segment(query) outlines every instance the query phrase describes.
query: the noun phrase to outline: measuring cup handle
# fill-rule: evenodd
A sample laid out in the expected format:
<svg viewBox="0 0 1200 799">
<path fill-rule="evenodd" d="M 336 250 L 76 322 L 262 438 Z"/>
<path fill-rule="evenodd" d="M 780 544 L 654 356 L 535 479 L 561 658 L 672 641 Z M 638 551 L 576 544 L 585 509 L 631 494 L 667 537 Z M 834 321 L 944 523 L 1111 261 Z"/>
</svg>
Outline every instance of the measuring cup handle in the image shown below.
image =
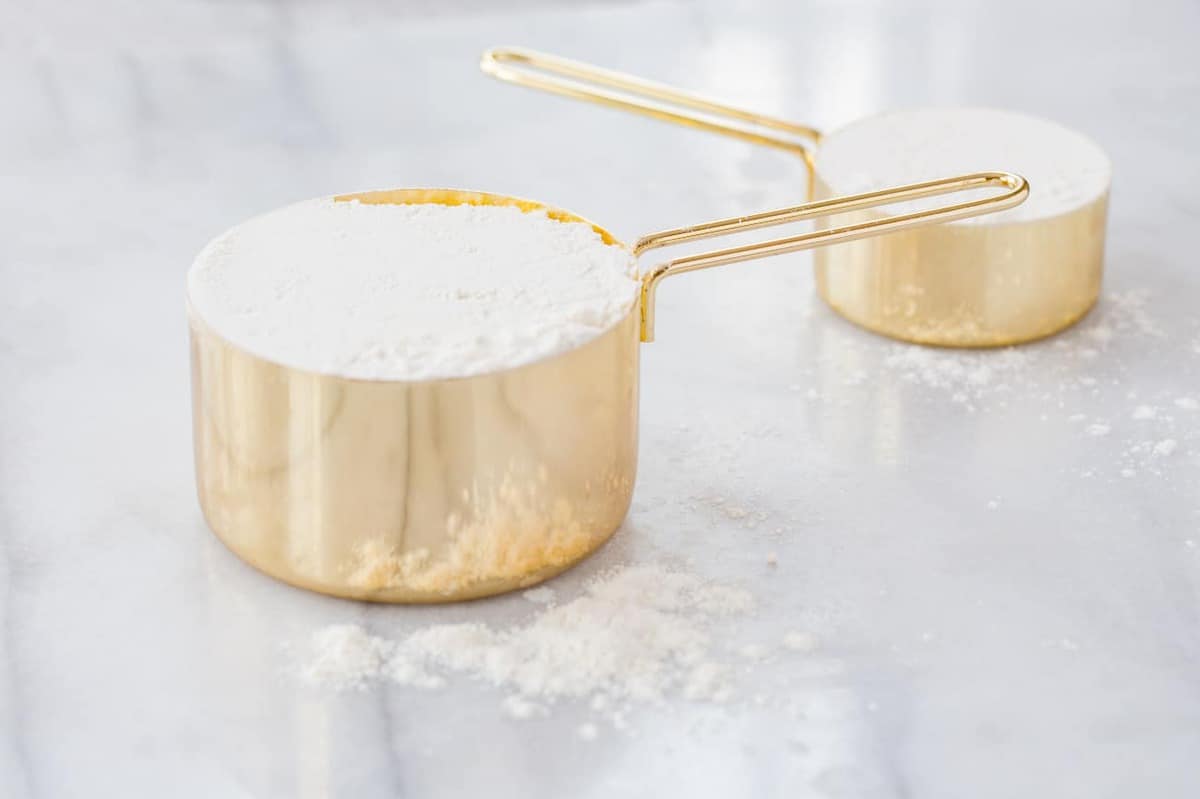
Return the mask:
<svg viewBox="0 0 1200 799">
<path fill-rule="evenodd" d="M 945 205 L 777 239 L 682 257 L 657 266 L 643 275 L 641 293 L 641 339 L 647 343 L 654 340 L 655 302 L 657 285 L 666 277 L 686 272 L 881 235 L 917 227 L 987 214 L 1011 208 L 1025 201 L 1030 187 L 1025 178 L 1008 172 L 980 172 L 823 200 L 746 216 L 728 218 L 647 235 L 638 240 L 634 248 L 635 255 L 666 246 L 724 235 L 922 198 L 991 187 L 1001 187 L 1008 190 L 999 195 Z"/>
<path fill-rule="evenodd" d="M 811 171 L 813 146 L 820 140 L 820 133 L 813 128 L 740 109 L 661 84 L 540 52 L 518 48 L 503 47 L 486 50 L 482 55 L 480 67 L 485 73 L 504 81 L 628 111 L 658 119 L 726 135 L 753 143 L 777 148 L 801 155 Z"/>
</svg>

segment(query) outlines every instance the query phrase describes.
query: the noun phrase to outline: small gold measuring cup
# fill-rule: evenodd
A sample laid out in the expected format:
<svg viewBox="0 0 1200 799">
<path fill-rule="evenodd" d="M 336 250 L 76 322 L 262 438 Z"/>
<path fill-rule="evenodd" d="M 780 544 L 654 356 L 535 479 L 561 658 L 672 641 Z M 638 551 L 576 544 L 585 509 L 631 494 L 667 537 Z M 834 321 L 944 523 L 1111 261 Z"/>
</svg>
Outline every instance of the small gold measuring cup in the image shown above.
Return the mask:
<svg viewBox="0 0 1200 799">
<path fill-rule="evenodd" d="M 908 230 L 899 234 L 817 251 L 814 255 L 815 289 L 828 305 L 851 321 L 876 333 L 911 342 L 953 347 L 988 347 L 1021 343 L 1054 334 L 1083 317 L 1098 299 L 1102 276 L 1108 188 L 1101 196 L 1069 212 L 1025 221 L 1005 221 L 976 225 L 947 225 Z M 824 135 L 814 128 L 740 109 L 654 82 L 543 53 L 517 48 L 495 48 L 482 54 L 481 69 L 501 80 L 615 108 L 777 149 L 802 157 L 809 173 L 809 198 L 828 198 L 842 191 L 822 172 L 821 148 L 851 126 Z M 877 217 L 871 209 L 857 209 L 836 223 L 863 221 Z M 818 219 L 818 227 L 835 223 Z"/>
<path fill-rule="evenodd" d="M 531 585 L 567 568 L 600 546 L 620 525 L 628 509 L 636 474 L 639 341 L 653 341 L 655 294 L 662 279 L 684 272 L 886 234 L 1006 209 L 1022 203 L 1029 192 L 1024 178 L 1003 172 L 986 172 L 817 202 L 651 234 L 627 247 L 609 232 L 569 212 L 509 196 L 445 189 L 400 189 L 341 195 L 334 200 L 367 203 L 513 206 L 560 220 L 589 223 L 605 242 L 637 255 L 665 246 L 909 200 L 978 189 L 1003 189 L 1001 194 L 678 258 L 644 272 L 640 294 L 619 323 L 585 345 L 527 365 L 472 377 L 418 381 L 361 380 L 291 368 L 239 349 L 210 327 L 189 302 L 196 471 L 200 503 L 210 527 L 229 548 L 253 566 L 288 583 L 339 596 L 384 602 L 430 602 L 473 598 Z"/>
</svg>

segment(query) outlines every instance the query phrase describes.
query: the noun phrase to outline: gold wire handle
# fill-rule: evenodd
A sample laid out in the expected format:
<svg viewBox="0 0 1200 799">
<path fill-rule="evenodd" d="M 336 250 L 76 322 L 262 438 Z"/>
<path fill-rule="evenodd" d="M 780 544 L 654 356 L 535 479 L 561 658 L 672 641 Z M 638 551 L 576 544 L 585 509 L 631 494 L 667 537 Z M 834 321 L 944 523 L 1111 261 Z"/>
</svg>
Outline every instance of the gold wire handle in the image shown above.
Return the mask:
<svg viewBox="0 0 1200 799">
<path fill-rule="evenodd" d="M 1019 205 L 1028 197 L 1029 185 L 1025 178 L 1008 172 L 979 172 L 830 199 L 739 217 L 728 218 L 651 234 L 640 238 L 633 248 L 635 256 L 657 248 L 739 232 L 927 197 L 992 187 L 1002 187 L 1008 190 L 998 195 L 850 224 L 762 242 L 686 256 L 662 264 L 643 274 L 641 293 L 641 340 L 648 343 L 654 340 L 655 302 L 657 285 L 666 277 L 691 271 L 834 244 L 1001 211 Z"/>
<path fill-rule="evenodd" d="M 731 136 L 749 142 L 781 149 L 801 155 L 811 170 L 812 149 L 822 135 L 813 128 L 734 107 L 661 84 L 545 53 L 520 48 L 502 47 L 487 50 L 482 55 L 480 64 L 482 71 L 503 81 L 633 112 L 661 120 Z"/>
</svg>

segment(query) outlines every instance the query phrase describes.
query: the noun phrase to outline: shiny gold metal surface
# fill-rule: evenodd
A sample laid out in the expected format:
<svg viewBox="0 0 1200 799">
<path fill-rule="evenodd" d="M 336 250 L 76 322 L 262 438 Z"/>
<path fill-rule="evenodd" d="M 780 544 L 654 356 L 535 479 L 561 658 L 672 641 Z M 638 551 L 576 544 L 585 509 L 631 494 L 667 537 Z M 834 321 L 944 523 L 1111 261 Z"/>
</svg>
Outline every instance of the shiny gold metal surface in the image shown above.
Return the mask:
<svg viewBox="0 0 1200 799">
<path fill-rule="evenodd" d="M 637 391 L 639 319 L 635 306 L 618 325 L 582 347 L 542 361 L 497 373 L 457 379 L 412 382 L 355 380 L 287 368 L 233 347 L 190 311 L 196 468 L 200 502 L 211 528 L 235 553 L 261 570 L 295 585 L 339 596 L 386 602 L 424 602 L 477 597 L 530 585 L 563 570 L 601 545 L 618 527 L 628 508 L 636 471 Z M 468 202 L 540 207 L 515 199 L 467 192 L 405 191 L 352 195 L 365 202 Z"/>
<path fill-rule="evenodd" d="M 813 259 L 817 292 L 834 310 L 866 329 L 906 341 L 952 347 L 987 347 L 1013 344 L 1041 338 L 1065 328 L 1086 314 L 1098 297 L 1102 273 L 1108 192 L 1103 197 L 1070 213 L 1038 220 L 996 224 L 927 226 L 820 250 Z M 515 48 L 494 48 L 482 54 L 481 69 L 498 79 L 776 148 L 801 156 L 809 174 L 809 198 L 828 199 L 837 192 L 822 179 L 819 154 L 823 135 L 813 128 L 745 110 L 642 79 L 539 52 Z M 819 228 L 852 227 L 880 219 L 879 212 L 861 209 L 835 219 L 818 218 Z"/>
<path fill-rule="evenodd" d="M 1014 207 L 1026 199 L 1030 189 L 1022 176 L 996 172 L 958 176 L 842 197 L 829 198 L 789 208 L 730 218 L 643 236 L 635 246 L 634 253 L 640 254 L 651 249 L 724 234 L 813 219 L 828 220 L 835 214 L 844 219 L 841 223 L 794 236 L 683 257 L 658 266 L 643 275 L 642 302 L 642 341 L 653 341 L 655 292 L 662 279 L 671 275 L 758 258 L 850 242 L 886 239 L 885 234 L 903 231 L 916 236 L 919 229 L 959 219 L 974 217 Z M 1004 188 L 1002 194 L 888 216 L 871 210 L 881 206 L 928 197 L 986 188 Z M 861 214 L 857 219 L 845 221 L 849 214 Z"/>
<path fill-rule="evenodd" d="M 191 315 L 196 467 L 200 502 L 211 528 L 232 550 L 252 565 L 290 583 L 329 594 L 377 601 L 421 602 L 471 598 L 530 585 L 567 567 L 600 546 L 618 528 L 629 504 L 636 467 L 638 324 L 633 312 L 619 325 L 583 347 L 548 360 L 504 372 L 463 379 L 407 383 L 359 381 L 289 369 L 236 349 Z"/>
<path fill-rule="evenodd" d="M 1066 328 L 1084 316 L 1098 298 L 1102 279 L 1107 199 L 1106 195 L 1070 213 L 1043 219 L 981 225 L 945 225 L 853 242 L 814 253 L 816 291 L 832 308 L 851 321 L 874 332 L 917 343 L 957 347 L 986 347 L 1016 344 L 1048 336 Z M 839 216 L 838 225 L 869 222 L 878 215 L 867 209 Z M 822 180 L 818 161 L 815 186 L 818 198 L 834 195 Z"/>
<path fill-rule="evenodd" d="M 251 354 L 226 341 L 190 308 L 195 456 L 199 499 L 208 523 L 229 548 L 260 570 L 298 586 L 344 597 L 386 602 L 424 602 L 474 598 L 530 585 L 563 570 L 600 546 L 618 528 L 629 506 L 636 471 L 639 339 L 652 340 L 655 286 L 669 275 L 1001 210 L 1023 202 L 1028 188 L 1019 176 L 984 173 L 725 219 L 642 237 L 631 251 L 636 254 L 666 246 L 908 199 L 995 187 L 1008 190 L 998 196 L 957 202 L 914 215 L 874 218 L 850 225 L 675 259 L 644 273 L 641 294 L 619 324 L 583 346 L 525 366 L 472 377 L 422 381 L 369 381 L 294 369 Z M 490 204 L 542 210 L 558 220 L 587 222 L 573 214 L 509 196 L 450 190 L 403 189 L 338 196 L 366 203 Z M 591 225 L 608 244 L 626 247 L 606 231 Z"/>
</svg>

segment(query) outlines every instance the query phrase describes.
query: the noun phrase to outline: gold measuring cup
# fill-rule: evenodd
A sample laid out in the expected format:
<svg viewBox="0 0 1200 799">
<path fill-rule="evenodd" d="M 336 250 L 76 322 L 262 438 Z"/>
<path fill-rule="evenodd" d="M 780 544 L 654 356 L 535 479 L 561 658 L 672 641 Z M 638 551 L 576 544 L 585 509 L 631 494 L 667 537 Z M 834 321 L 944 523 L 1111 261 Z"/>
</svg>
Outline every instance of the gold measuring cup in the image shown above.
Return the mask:
<svg viewBox="0 0 1200 799">
<path fill-rule="evenodd" d="M 653 341 L 655 294 L 662 279 L 684 272 L 879 235 L 1006 209 L 1025 201 L 1029 187 L 1021 176 L 991 172 L 933 181 L 701 224 L 644 236 L 631 248 L 592 223 L 604 241 L 638 255 L 664 246 L 919 198 L 991 187 L 1004 192 L 930 209 L 678 258 L 645 272 L 639 296 L 619 323 L 581 347 L 520 367 L 464 378 L 418 381 L 361 380 L 290 368 L 239 349 L 210 327 L 189 302 L 196 471 L 200 503 L 210 527 L 229 548 L 253 566 L 288 583 L 339 596 L 385 602 L 428 602 L 473 598 L 531 585 L 563 570 L 602 545 L 621 524 L 629 505 L 636 473 L 639 341 Z M 337 196 L 336 202 L 514 206 L 565 221 L 587 222 L 574 214 L 509 196 L 453 190 L 399 189 Z"/>
<path fill-rule="evenodd" d="M 1098 298 L 1102 276 L 1108 188 L 1099 197 L 1069 212 L 1026 221 L 997 220 L 986 224 L 925 227 L 890 236 L 817 251 L 814 256 L 816 291 L 829 306 L 851 321 L 874 332 L 906 341 L 952 347 L 988 347 L 1014 344 L 1052 335 L 1083 317 Z M 802 157 L 809 174 L 809 198 L 828 198 L 842 191 L 822 172 L 821 147 L 866 119 L 825 135 L 813 128 L 734 107 L 650 81 L 542 53 L 516 48 L 495 48 L 482 54 L 481 69 L 500 80 L 628 111 L 778 149 Z M 871 220 L 877 214 L 869 209 L 857 209 L 837 223 Z M 818 226 L 835 223 L 820 219 Z"/>
</svg>

